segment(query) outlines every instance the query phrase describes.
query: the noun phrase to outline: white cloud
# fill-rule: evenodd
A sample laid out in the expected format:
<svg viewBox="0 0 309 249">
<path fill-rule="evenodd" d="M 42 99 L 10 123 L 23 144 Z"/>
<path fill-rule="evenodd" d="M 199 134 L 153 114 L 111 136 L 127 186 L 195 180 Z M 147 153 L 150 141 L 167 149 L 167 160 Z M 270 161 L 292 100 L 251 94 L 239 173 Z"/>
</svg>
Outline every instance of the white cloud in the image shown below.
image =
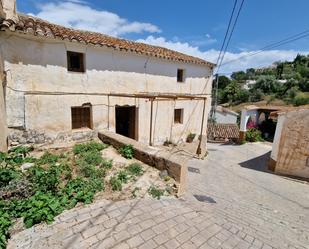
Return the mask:
<svg viewBox="0 0 309 249">
<path fill-rule="evenodd" d="M 224 63 L 233 60 L 238 59 L 240 60 L 223 65 L 219 72 L 224 72 L 230 73 L 235 71 L 244 70 L 251 67 L 256 68 L 268 66 L 272 64 L 273 62 L 278 61 L 293 60 L 298 53 L 303 54 L 309 54 L 309 51 L 283 50 L 267 50 L 269 51 L 264 51 L 256 55 L 252 56 L 245 57 L 240 59 L 240 57 L 246 56 L 252 53 L 259 52 L 257 51 L 244 51 L 237 53 L 227 52 L 225 56 Z M 215 63 L 219 54 L 219 51 L 213 49 L 205 51 L 201 51 L 198 46 L 194 46 L 188 43 L 184 43 L 171 41 L 166 40 L 164 37 L 159 37 L 149 36 L 145 39 L 139 39 L 138 41 L 153 45 L 164 47 L 171 49 L 194 56 L 210 61 Z"/>
<path fill-rule="evenodd" d="M 141 33 L 145 32 L 154 33 L 158 33 L 162 31 L 156 26 L 150 23 L 136 22 L 131 22 L 125 19 L 120 17 L 114 13 L 102 10 L 98 10 L 94 9 L 87 5 L 86 1 L 80 0 L 67 0 L 63 2 L 55 2 L 40 4 L 37 7 L 39 11 L 36 16 L 54 23 L 79 29 L 95 31 L 114 36 L 119 36 L 130 33 Z"/>
</svg>

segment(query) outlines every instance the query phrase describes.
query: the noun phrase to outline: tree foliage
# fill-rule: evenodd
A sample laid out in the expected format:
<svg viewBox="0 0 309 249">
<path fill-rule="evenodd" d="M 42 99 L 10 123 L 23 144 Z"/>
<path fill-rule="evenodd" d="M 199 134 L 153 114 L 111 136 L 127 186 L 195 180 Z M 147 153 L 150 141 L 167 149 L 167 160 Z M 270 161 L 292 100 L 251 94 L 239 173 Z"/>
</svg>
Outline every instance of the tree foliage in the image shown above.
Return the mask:
<svg viewBox="0 0 309 249">
<path fill-rule="evenodd" d="M 296 105 L 296 106 L 301 105 L 308 104 L 309 88 L 309 55 L 299 55 L 291 62 L 286 61 L 284 62 L 275 62 L 271 67 L 259 69 L 250 68 L 245 71 L 239 71 L 232 73 L 230 78 L 223 76 L 219 76 L 218 95 L 218 103 L 221 104 L 223 103 L 236 104 L 247 102 L 256 102 L 264 99 L 264 97 L 269 96 L 267 99 L 274 100 L 275 98 L 284 100 L 286 103 Z M 248 80 L 252 80 L 256 83 L 249 89 L 245 88 L 244 86 Z"/>
</svg>

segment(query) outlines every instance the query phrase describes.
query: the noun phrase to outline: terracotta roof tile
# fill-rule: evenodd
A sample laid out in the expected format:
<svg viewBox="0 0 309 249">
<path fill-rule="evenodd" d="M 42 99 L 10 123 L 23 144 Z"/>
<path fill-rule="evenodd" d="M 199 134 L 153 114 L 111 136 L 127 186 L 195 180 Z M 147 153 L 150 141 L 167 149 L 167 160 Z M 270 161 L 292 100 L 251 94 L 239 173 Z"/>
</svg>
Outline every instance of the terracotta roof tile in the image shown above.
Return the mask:
<svg viewBox="0 0 309 249">
<path fill-rule="evenodd" d="M 226 139 L 238 139 L 239 137 L 239 129 L 237 125 L 238 124 L 217 124 L 209 123 L 207 128 L 208 128 L 207 136 L 209 141 L 223 141 Z"/>
<path fill-rule="evenodd" d="M 16 23 L 11 20 L 0 20 L 0 29 L 3 30 L 8 29 L 12 31 L 31 34 L 35 36 L 52 38 L 72 41 L 99 46 L 110 47 L 122 51 L 127 51 L 139 54 L 170 60 L 187 63 L 190 63 L 209 66 L 213 68 L 215 64 L 209 62 L 199 58 L 191 56 L 165 48 L 141 43 L 113 37 L 99 33 L 73 29 L 50 23 L 44 20 L 30 16 L 19 14 L 19 19 Z"/>
</svg>

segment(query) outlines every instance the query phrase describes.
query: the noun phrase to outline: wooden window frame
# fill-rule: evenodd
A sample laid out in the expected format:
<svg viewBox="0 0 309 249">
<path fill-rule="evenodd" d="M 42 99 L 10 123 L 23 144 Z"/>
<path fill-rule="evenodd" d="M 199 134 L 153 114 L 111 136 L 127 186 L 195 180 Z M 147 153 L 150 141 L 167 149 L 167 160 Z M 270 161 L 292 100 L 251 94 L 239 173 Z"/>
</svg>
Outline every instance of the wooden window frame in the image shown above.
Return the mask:
<svg viewBox="0 0 309 249">
<path fill-rule="evenodd" d="M 84 73 L 85 71 L 85 54 L 83 53 L 75 52 L 71 51 L 67 51 L 67 68 L 69 72 L 73 72 Z M 71 65 L 71 57 L 73 56 L 78 56 L 80 61 L 80 67 L 78 68 L 73 68 Z"/>
<path fill-rule="evenodd" d="M 178 108 L 174 109 L 174 124 L 183 124 L 183 123 L 184 117 L 183 119 L 184 113 L 184 109 L 182 108 Z M 180 113 L 177 113 L 178 112 Z"/>
<path fill-rule="evenodd" d="M 184 83 L 185 81 L 185 69 L 179 69 L 181 68 L 177 69 L 177 82 L 180 83 Z"/>
<path fill-rule="evenodd" d="M 90 105 L 86 105 L 82 106 L 75 106 L 71 107 L 71 124 L 72 130 L 85 129 L 85 128 L 92 129 L 93 129 L 93 123 L 92 106 Z M 82 120 L 83 116 L 83 113 L 77 114 L 75 112 L 75 115 L 73 109 L 89 109 L 89 120 Z M 73 116 L 79 116 L 77 115 L 82 116 L 78 119 L 80 119 L 79 124 L 81 125 L 77 125 L 78 123 L 78 121 L 76 121 L 76 117 Z M 84 125 L 85 124 L 87 125 Z"/>
</svg>

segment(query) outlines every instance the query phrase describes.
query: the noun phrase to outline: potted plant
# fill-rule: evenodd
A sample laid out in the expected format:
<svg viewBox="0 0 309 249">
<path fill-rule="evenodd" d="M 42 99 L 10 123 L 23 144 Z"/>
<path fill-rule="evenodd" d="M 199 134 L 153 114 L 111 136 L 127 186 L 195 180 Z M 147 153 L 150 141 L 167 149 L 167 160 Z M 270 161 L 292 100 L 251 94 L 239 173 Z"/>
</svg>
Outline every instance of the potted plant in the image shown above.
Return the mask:
<svg viewBox="0 0 309 249">
<path fill-rule="evenodd" d="M 196 135 L 197 134 L 191 133 L 187 136 L 186 142 L 188 143 L 192 143 Z"/>
</svg>

